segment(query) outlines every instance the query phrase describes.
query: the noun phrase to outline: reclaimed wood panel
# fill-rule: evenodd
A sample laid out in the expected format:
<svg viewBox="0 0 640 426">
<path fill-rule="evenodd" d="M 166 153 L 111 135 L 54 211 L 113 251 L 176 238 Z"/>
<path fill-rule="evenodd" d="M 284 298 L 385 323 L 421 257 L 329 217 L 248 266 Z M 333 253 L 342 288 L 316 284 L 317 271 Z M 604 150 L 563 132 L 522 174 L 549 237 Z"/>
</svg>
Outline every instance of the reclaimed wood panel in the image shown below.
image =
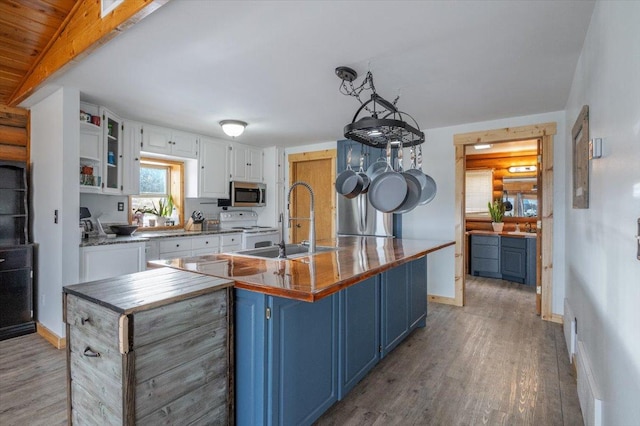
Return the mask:
<svg viewBox="0 0 640 426">
<path fill-rule="evenodd" d="M 87 333 L 98 339 L 102 340 L 117 347 L 119 341 L 118 322 L 120 314 L 108 309 L 82 299 L 73 295 L 66 295 L 67 311 L 66 323 L 76 328 L 82 333 Z"/>
<path fill-rule="evenodd" d="M 119 382 L 122 378 L 122 374 L 121 355 L 118 349 L 117 345 L 110 345 L 92 335 L 83 332 L 75 327 L 70 327 L 69 345 L 70 349 L 71 365 L 75 362 L 81 363 L 91 370 L 98 370 Z M 82 355 L 87 347 L 94 352 L 100 353 L 100 357 L 90 357 Z"/>
<path fill-rule="evenodd" d="M 137 348 L 155 341 L 158 341 L 177 334 L 183 333 L 192 328 L 211 323 L 220 318 L 225 318 L 228 307 L 227 294 L 224 290 L 196 298 L 189 299 L 173 304 L 142 312 L 136 315 L 134 325 L 134 334 Z M 193 312 L 199 312 L 197 316 L 193 316 Z"/>
<path fill-rule="evenodd" d="M 121 414 L 112 412 L 112 407 L 105 405 L 103 401 L 92 393 L 87 388 L 82 386 L 76 381 L 72 381 L 71 386 L 71 397 L 73 401 L 73 423 L 80 425 L 86 424 L 89 425 L 112 425 L 123 424 L 121 420 Z"/>
</svg>

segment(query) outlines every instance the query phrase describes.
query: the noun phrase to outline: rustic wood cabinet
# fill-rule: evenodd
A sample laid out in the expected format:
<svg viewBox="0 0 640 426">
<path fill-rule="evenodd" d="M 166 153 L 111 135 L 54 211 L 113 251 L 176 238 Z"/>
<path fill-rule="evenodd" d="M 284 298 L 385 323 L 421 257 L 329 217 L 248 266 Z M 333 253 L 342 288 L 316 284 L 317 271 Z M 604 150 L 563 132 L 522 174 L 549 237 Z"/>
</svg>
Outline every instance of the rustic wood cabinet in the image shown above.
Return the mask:
<svg viewBox="0 0 640 426">
<path fill-rule="evenodd" d="M 233 395 L 232 388 L 233 354 L 231 281 L 167 268 L 162 268 L 100 281 L 64 287 L 64 318 L 67 328 L 68 400 L 69 424 L 119 424 L 126 425 L 189 424 L 233 424 Z"/>
</svg>

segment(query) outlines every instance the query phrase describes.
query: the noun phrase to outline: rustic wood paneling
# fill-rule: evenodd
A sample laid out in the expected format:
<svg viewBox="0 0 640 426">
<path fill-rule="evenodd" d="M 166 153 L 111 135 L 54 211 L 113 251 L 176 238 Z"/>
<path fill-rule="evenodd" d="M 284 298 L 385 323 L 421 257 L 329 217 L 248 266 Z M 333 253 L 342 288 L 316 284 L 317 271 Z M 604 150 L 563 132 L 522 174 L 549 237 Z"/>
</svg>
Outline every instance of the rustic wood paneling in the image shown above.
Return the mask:
<svg viewBox="0 0 640 426">
<path fill-rule="evenodd" d="M 101 18 L 101 1 L 87 1 L 73 2 L 63 21 L 59 23 L 51 34 L 48 33 L 42 44 L 38 44 L 38 55 L 31 63 L 29 70 L 25 73 L 16 85 L 13 81 L 9 82 L 14 89 L 8 97 L 3 98 L 8 105 L 17 105 L 35 91 L 40 84 L 57 72 L 64 69 L 72 60 L 79 60 L 90 53 L 94 49 L 104 44 L 160 7 L 170 0 L 129 0 L 121 4 L 105 16 Z M 26 25 L 23 18 L 17 23 L 13 23 L 14 27 L 19 24 L 24 27 L 29 26 L 36 35 L 40 35 L 38 29 L 42 32 L 50 27 L 33 20 Z"/>
<path fill-rule="evenodd" d="M 0 104 L 7 104 L 11 95 L 59 28 L 74 5 L 79 2 L 72 0 L 5 0 L 0 3 L 0 51 Z"/>
<path fill-rule="evenodd" d="M 29 162 L 29 141 L 28 128 L 29 112 L 21 108 L 16 108 L 0 105 L 0 159 L 5 160 Z"/>
</svg>

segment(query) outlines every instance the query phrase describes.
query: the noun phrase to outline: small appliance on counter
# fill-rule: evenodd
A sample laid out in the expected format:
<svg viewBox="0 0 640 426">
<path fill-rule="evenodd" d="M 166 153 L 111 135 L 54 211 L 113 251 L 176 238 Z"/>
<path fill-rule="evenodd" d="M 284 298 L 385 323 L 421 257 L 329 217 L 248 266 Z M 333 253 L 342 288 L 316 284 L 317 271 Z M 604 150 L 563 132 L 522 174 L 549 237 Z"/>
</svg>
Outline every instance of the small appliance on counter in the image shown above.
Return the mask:
<svg viewBox="0 0 640 426">
<path fill-rule="evenodd" d="M 241 210 L 220 212 L 220 229 L 242 231 L 242 248 L 246 249 L 264 247 L 270 246 L 276 244 L 280 241 L 280 232 L 278 228 L 262 226 L 257 225 L 258 216 L 257 212 Z"/>
</svg>

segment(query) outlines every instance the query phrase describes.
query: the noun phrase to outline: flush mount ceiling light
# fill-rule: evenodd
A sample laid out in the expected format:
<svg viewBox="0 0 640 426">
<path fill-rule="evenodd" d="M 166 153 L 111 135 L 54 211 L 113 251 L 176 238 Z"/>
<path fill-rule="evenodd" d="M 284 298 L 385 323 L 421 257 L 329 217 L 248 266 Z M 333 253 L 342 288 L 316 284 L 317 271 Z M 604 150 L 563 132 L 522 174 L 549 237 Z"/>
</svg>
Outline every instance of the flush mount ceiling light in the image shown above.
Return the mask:
<svg viewBox="0 0 640 426">
<path fill-rule="evenodd" d="M 492 145 L 490 144 L 475 144 L 477 145 L 473 145 L 476 150 L 488 149 L 492 147 Z"/>
<path fill-rule="evenodd" d="M 538 169 L 537 168 L 534 164 L 529 166 L 512 166 L 507 169 L 511 173 L 519 173 L 534 172 Z"/>
<path fill-rule="evenodd" d="M 248 125 L 246 122 L 238 120 L 224 120 L 219 122 L 224 132 L 229 136 L 234 138 L 241 135 L 244 131 L 246 126 Z"/>
<path fill-rule="evenodd" d="M 369 71 L 360 85 L 356 86 L 352 83 L 357 77 L 357 72 L 349 67 L 342 66 L 335 69 L 336 75 L 341 79 L 340 92 L 345 95 L 355 97 L 361 105 L 354 115 L 352 122 L 344 127 L 344 137 L 374 147 L 385 146 L 388 141 L 399 141 L 402 146 L 413 146 L 423 143 L 425 139 L 424 133 L 419 128 L 418 124 L 409 114 L 399 111 L 396 106 L 399 96 L 392 102 L 387 101 L 376 93 L 372 75 Z M 371 90 L 370 100 L 363 101 L 360 96 L 364 90 Z M 358 117 L 364 110 L 369 116 Z M 406 117 L 412 120 L 413 125 L 406 122 Z"/>
</svg>

